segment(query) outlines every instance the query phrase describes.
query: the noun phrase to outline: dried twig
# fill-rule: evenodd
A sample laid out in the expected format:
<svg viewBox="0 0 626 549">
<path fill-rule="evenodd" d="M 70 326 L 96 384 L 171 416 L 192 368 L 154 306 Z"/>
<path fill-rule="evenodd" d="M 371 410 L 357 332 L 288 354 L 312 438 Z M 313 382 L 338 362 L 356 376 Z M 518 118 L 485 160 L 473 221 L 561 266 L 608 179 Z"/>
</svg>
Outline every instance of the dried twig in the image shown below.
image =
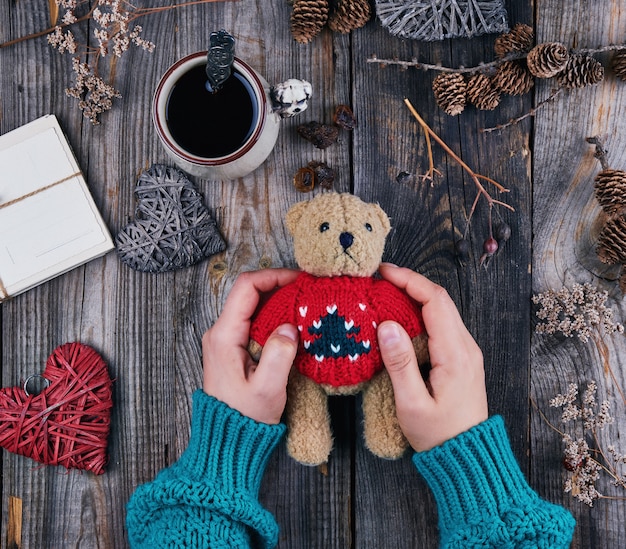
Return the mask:
<svg viewBox="0 0 626 549">
<path fill-rule="evenodd" d="M 495 185 L 501 193 L 510 191 L 498 183 L 491 179 L 477 174 L 449 147 L 427 124 L 417 112 L 409 100 L 405 97 L 404 101 L 412 115 L 416 118 L 426 134 L 430 135 L 434 140 L 438 142 L 447 153 L 467 172 L 477 188 L 479 194 L 485 198 L 490 208 L 496 204 L 504 207 L 512 211 L 516 211 L 513 207 L 501 201 L 495 199 L 489 194 L 479 180 L 483 179 Z"/>
<path fill-rule="evenodd" d="M 509 190 L 491 178 L 475 173 L 439 136 L 434 132 L 417 112 L 409 100 L 405 97 L 404 101 L 411 113 L 423 129 L 426 138 L 429 160 L 429 172 L 422 178 L 432 180 L 433 173 L 440 173 L 434 166 L 430 141 L 431 137 L 467 172 L 477 189 L 477 193 L 468 215 L 465 229 L 462 239 L 455 243 L 455 250 L 460 260 L 464 261 L 469 249 L 466 238 L 469 231 L 471 220 L 481 197 L 484 197 L 488 205 L 488 237 L 483 243 L 483 253 L 480 259 L 481 266 L 487 266 L 490 260 L 499 248 L 500 244 L 507 240 L 510 235 L 510 228 L 503 221 L 499 227 L 503 233 L 498 236 L 499 241 L 495 239 L 492 222 L 493 206 L 498 205 L 515 212 L 513 207 L 499 200 L 494 199 L 481 182 L 482 180 L 496 187 L 499 192 L 509 192 Z"/>
<path fill-rule="evenodd" d="M 435 175 L 439 176 L 443 175 L 439 170 L 435 168 L 433 155 L 432 152 L 432 146 L 429 132 L 425 129 L 425 138 L 426 142 L 428 159 L 429 163 L 429 168 L 426 174 L 420 175 L 419 178 L 425 181 L 430 181 L 431 187 L 433 184 Z"/>
<path fill-rule="evenodd" d="M 587 142 L 595 146 L 595 153 L 594 155 L 599 161 L 603 170 L 611 169 L 607 159 L 608 150 L 605 150 L 603 140 L 597 135 L 595 136 L 585 138 Z"/>
<path fill-rule="evenodd" d="M 508 122 L 494 126 L 495 127 L 482 128 L 478 131 L 482 133 L 488 133 L 504 129 L 520 122 L 529 117 L 535 116 L 540 108 L 556 100 L 559 95 L 563 92 L 563 88 L 556 89 L 553 89 L 550 95 L 545 99 L 540 102 L 526 113 L 518 117 L 509 119 Z"/>
<path fill-rule="evenodd" d="M 415 58 L 407 60 L 380 58 L 374 53 L 365 62 L 378 64 L 384 67 L 391 65 L 401 66 L 403 69 L 414 68 L 424 70 L 430 70 L 438 72 L 461 73 L 468 73 L 483 72 L 489 69 L 496 68 L 507 61 L 527 58 L 528 52 L 514 52 L 493 61 L 480 63 L 479 65 L 470 67 L 460 67 L 456 68 L 443 66 L 440 64 L 433 64 L 420 62 Z M 585 54 L 589 55 L 602 53 L 610 51 L 626 51 L 626 44 L 615 44 L 593 49 L 572 49 L 571 54 Z"/>
<path fill-rule="evenodd" d="M 527 54 L 519 52 L 511 53 L 500 59 L 470 67 L 462 67 L 455 68 L 443 66 L 439 64 L 421 63 L 415 57 L 410 60 L 390 59 L 379 59 L 376 54 L 371 55 L 366 61 L 368 63 L 375 63 L 381 65 L 383 68 L 390 65 L 400 66 L 403 69 L 414 68 L 426 71 L 432 70 L 437 72 L 458 73 L 469 73 L 480 72 L 497 67 L 505 61 L 508 61 L 525 58 Z"/>
</svg>

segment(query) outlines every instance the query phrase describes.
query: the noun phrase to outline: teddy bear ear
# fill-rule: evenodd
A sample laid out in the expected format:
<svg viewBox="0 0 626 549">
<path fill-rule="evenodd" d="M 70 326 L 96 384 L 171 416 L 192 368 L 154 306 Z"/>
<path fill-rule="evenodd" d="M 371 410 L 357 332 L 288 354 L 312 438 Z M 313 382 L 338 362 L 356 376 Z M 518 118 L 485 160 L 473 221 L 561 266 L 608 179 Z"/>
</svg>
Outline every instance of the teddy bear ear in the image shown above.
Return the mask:
<svg viewBox="0 0 626 549">
<path fill-rule="evenodd" d="M 287 228 L 292 236 L 294 236 L 297 225 L 307 209 L 308 203 L 307 201 L 303 201 L 295 204 L 288 210 L 285 219 Z"/>
<path fill-rule="evenodd" d="M 391 226 L 389 218 L 384 210 L 377 204 L 371 204 L 375 213 L 379 218 L 384 229 L 387 235 L 391 229 Z"/>
</svg>

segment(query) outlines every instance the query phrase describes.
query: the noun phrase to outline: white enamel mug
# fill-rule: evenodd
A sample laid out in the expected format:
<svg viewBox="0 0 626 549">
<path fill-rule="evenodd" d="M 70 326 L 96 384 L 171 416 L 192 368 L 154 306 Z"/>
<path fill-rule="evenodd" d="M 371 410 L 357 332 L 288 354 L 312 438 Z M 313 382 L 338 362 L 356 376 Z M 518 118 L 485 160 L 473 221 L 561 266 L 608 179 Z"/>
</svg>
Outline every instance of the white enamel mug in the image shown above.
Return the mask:
<svg viewBox="0 0 626 549">
<path fill-rule="evenodd" d="M 181 145 L 174 136 L 171 129 L 175 125 L 168 123 L 170 97 L 175 87 L 188 72 L 201 66 L 206 68 L 207 58 L 207 51 L 202 51 L 187 56 L 174 63 L 162 77 L 155 91 L 152 108 L 152 118 L 159 137 L 171 159 L 183 170 L 192 175 L 211 180 L 231 180 L 243 177 L 251 173 L 265 161 L 272 151 L 278 136 L 281 118 L 306 109 L 306 101 L 300 100 L 298 105 L 292 108 L 292 112 L 285 114 L 285 109 L 277 108 L 275 92 L 260 74 L 239 58 L 235 57 L 232 67 L 248 84 L 247 88 L 255 105 L 254 116 L 249 133 L 244 142 L 235 149 L 216 156 L 203 155 L 193 152 Z M 310 98 L 310 83 L 302 81 L 287 81 L 291 82 L 302 82 L 308 86 L 306 99 Z M 206 132 L 220 132 L 221 128 L 213 128 L 207 127 Z"/>
</svg>

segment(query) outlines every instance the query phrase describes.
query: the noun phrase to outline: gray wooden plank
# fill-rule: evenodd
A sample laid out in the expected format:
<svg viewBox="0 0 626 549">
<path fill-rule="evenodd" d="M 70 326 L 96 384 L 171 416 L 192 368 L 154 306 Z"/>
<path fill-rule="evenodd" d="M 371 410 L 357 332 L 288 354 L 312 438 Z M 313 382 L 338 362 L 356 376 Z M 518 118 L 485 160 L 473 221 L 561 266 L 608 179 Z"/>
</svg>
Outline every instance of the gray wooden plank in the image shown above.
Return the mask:
<svg viewBox="0 0 626 549">
<path fill-rule="evenodd" d="M 600 209 L 593 195 L 593 178 L 601 168 L 585 138 L 591 135 L 605 135 L 611 166 L 622 170 L 626 165 L 624 150 L 625 129 L 623 118 L 617 114 L 624 109 L 625 91 L 623 84 L 607 71 L 603 82 L 596 86 L 572 91 L 539 111 L 536 117 L 533 145 L 534 212 L 533 221 L 533 289 L 535 293 L 588 282 L 600 290 L 609 292 L 608 306 L 612 307 L 618 320 L 624 317 L 623 299 L 616 286 L 616 270 L 600 264 L 594 250 L 601 223 Z M 602 431 L 600 441 L 604 447 L 611 443 L 624 454 L 624 442 L 618 431 L 624 424 L 624 404 L 605 370 L 603 357 L 593 343 L 535 334 L 532 341 L 531 395 L 539 410 L 559 429 L 568 428 L 560 423 L 558 410 L 549 408 L 549 400 L 558 393 L 565 393 L 570 383 L 581 385 L 581 392 L 592 379 L 598 382 L 598 400 L 608 399 L 617 422 Z M 592 509 L 563 492 L 563 484 L 569 473 L 561 465 L 563 447 L 559 435 L 550 428 L 538 412 L 532 416 L 532 479 L 542 495 L 569 508 L 578 521 L 573 547 L 623 547 L 626 541 L 623 526 L 626 506 L 623 500 L 598 501 Z M 620 2 L 608 1 L 591 4 L 544 2 L 537 6 L 536 30 L 539 42 L 560 41 L 569 47 L 591 48 L 623 42 L 626 22 Z M 620 384 L 624 387 L 624 336 L 604 337 L 608 360 Z M 624 497 L 623 490 L 612 486 L 602 475 L 596 486 L 604 494 Z M 536 101 L 547 98 L 552 84 L 548 82 L 538 85 Z M 596 56 L 607 66 L 611 55 Z"/>
<path fill-rule="evenodd" d="M 410 68 L 403 71 L 392 65 L 383 68 L 363 62 L 374 53 L 379 59 L 411 59 L 453 67 L 472 66 L 493 59 L 493 36 L 469 40 L 459 39 L 430 44 L 389 38 L 381 29 L 370 27 L 368 32 L 356 36 L 355 61 L 355 102 L 358 112 L 366 112 L 365 129 L 355 135 L 355 193 L 379 202 L 391 217 L 393 229 L 389 239 L 385 259 L 415 269 L 445 287 L 460 308 L 461 315 L 484 352 L 490 411 L 505 415 L 516 455 L 523 460 L 527 448 L 529 347 L 525 336 L 529 319 L 530 275 L 530 206 L 531 198 L 528 123 L 513 128 L 504 135 L 480 133 L 480 129 L 500 123 L 530 107 L 530 97 L 504 99 L 496 111 L 485 113 L 469 107 L 458 117 L 449 117 L 435 105 L 431 85 L 435 74 Z M 356 475 L 369 481 L 357 489 L 356 534 L 359 547 L 438 547 L 437 510 L 426 485 L 419 479 L 408 456 L 397 463 L 379 463 L 358 446 Z M 478 264 L 488 232 L 486 204 L 478 205 L 469 233 L 473 257 L 461 267 L 454 256 L 453 243 L 465 230 L 466 218 L 476 194 L 473 183 L 436 142 L 432 142 L 435 165 L 443 173 L 432 185 L 418 178 L 428 170 L 427 151 L 423 131 L 403 103 L 406 96 L 429 125 L 477 173 L 491 177 L 512 190 L 505 196 L 497 196 L 515 207 L 516 212 L 500 211 L 512 228 L 514 235 L 486 269 Z M 412 176 L 398 182 L 399 172 L 409 172 Z M 388 524 L 384 532 L 372 525 L 380 523 Z"/>
<path fill-rule="evenodd" d="M 123 97 L 95 128 L 89 124 L 62 91 L 68 84 L 69 60 L 52 51 L 41 38 L 2 51 L 3 105 L 2 131 L 7 131 L 48 111 L 56 112 L 75 149 L 95 199 L 114 235 L 134 215 L 134 186 L 139 173 L 154 162 L 169 162 L 157 139 L 150 120 L 151 94 L 161 74 L 179 57 L 207 48 L 208 31 L 226 28 L 237 38 L 237 54 L 259 70 L 270 83 L 294 76 L 312 81 L 315 97 L 305 118 L 286 121 L 275 150 L 260 171 L 236 183 L 195 180 L 230 246 L 227 251 L 191 269 L 163 275 L 138 274 L 120 263 L 112 253 L 3 305 L 3 385 L 30 374 L 32 364 L 41 364 L 52 347 L 66 339 L 80 339 L 101 351 L 116 379 L 110 448 L 111 462 L 103 477 L 60 473 L 3 451 L 2 509 L 10 494 L 24 498 L 24 546 L 56 547 L 60 540 L 78 546 L 125 547 L 124 506 L 132 490 L 178 457 L 187 444 L 191 393 L 201 382 L 200 337 L 218 316 L 227 293 L 239 272 L 269 266 L 294 266 L 290 240 L 281 220 L 292 203 L 307 198 L 292 187 L 294 171 L 312 160 L 325 160 L 337 170 L 337 189 L 349 188 L 349 141 L 320 152 L 295 135 L 296 125 L 309 119 L 329 120 L 335 105 L 348 96 L 349 81 L 343 77 L 348 58 L 341 50 L 334 56 L 335 43 L 330 32 L 308 47 L 297 47 L 288 32 L 289 6 L 280 1 L 268 2 L 229 2 L 170 11 L 143 19 L 144 36 L 157 42 L 154 54 L 131 49 L 111 67 Z M 350 536 L 349 506 L 351 445 L 349 432 L 335 454 L 327 477 L 294 463 L 281 448 L 269 469 L 262 501 L 275 512 L 283 530 L 281 544 L 291 547 L 304 546 L 346 547 Z M 32 1 L 1 7 L 16 35 L 45 27 L 47 13 Z M 313 522 L 299 520 L 310 515 L 311 501 L 317 501 L 319 510 Z"/>
</svg>

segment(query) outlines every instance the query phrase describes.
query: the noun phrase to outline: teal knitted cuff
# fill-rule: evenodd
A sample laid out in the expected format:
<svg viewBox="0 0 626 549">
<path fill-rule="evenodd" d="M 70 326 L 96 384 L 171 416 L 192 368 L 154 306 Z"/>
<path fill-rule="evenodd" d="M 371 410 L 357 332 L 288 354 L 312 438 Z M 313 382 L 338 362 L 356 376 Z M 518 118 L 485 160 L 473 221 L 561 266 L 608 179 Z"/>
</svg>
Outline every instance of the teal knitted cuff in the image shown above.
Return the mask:
<svg viewBox="0 0 626 549">
<path fill-rule="evenodd" d="M 437 447 L 425 452 L 414 454 L 413 462 L 432 490 L 438 505 L 439 523 L 442 546 L 455 546 L 456 541 L 468 540 L 479 532 L 482 539 L 496 540 L 513 539 L 519 535 L 537 541 L 536 547 L 567 547 L 574 528 L 574 520 L 565 509 L 541 500 L 528 484 L 512 452 L 502 417 L 495 416 Z M 460 543 L 464 548 L 474 545 Z"/>
<path fill-rule="evenodd" d="M 247 492 L 257 498 L 263 474 L 272 453 L 287 429 L 283 424 L 271 425 L 258 422 L 229 407 L 221 401 L 209 396 L 200 389 L 193 394 L 193 410 L 189 445 L 179 460 L 173 467 L 177 469 L 176 475 L 181 475 L 181 468 L 185 471 L 183 475 L 193 481 L 209 482 L 216 487 L 223 486 L 230 492 Z"/>
</svg>

